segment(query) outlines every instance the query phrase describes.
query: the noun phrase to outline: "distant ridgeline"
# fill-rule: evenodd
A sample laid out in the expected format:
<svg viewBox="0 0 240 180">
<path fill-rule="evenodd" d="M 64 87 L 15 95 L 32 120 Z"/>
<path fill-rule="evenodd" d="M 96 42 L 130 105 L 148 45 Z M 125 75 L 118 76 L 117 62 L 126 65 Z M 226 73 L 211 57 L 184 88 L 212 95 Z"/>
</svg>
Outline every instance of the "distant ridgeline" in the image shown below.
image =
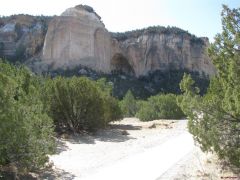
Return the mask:
<svg viewBox="0 0 240 180">
<path fill-rule="evenodd" d="M 113 33 L 108 31 L 102 21 L 100 16 L 94 11 L 92 7 L 84 5 L 79 5 L 65 11 L 59 16 L 50 17 L 40 16 L 16 15 L 0 18 L 0 57 L 10 61 L 24 63 L 36 73 L 46 73 L 55 76 L 58 74 L 70 76 L 75 75 L 83 75 L 88 76 L 94 79 L 104 77 L 114 84 L 114 96 L 122 97 L 128 89 L 131 89 L 137 97 L 144 97 L 161 92 L 180 93 L 178 85 L 184 72 L 192 73 L 196 81 L 203 93 L 208 85 L 208 77 L 214 74 L 215 70 L 205 50 L 209 45 L 208 38 L 199 38 L 183 30 L 176 27 L 170 27 L 154 26 L 139 30 L 130 31 L 123 33 Z"/>
<path fill-rule="evenodd" d="M 194 42 L 194 41 L 200 43 L 204 44 L 205 43 L 203 39 L 199 38 L 194 35 L 189 33 L 189 32 L 174 26 L 173 27 L 169 26 L 168 27 L 160 26 L 151 26 L 146 28 L 133 30 L 132 31 L 122 32 L 111 32 L 112 37 L 118 40 L 119 41 L 124 41 L 130 38 L 137 38 L 144 34 L 146 35 L 151 33 L 156 34 L 156 33 L 161 34 L 170 34 L 190 36 L 191 37 L 191 41 Z"/>
</svg>

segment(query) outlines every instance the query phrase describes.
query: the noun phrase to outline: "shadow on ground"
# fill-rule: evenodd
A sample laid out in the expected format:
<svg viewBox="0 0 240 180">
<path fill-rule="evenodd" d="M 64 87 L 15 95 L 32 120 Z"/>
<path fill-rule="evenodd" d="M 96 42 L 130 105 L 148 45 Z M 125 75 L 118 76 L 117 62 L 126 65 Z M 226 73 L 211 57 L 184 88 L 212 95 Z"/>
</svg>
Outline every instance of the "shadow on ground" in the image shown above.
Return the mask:
<svg viewBox="0 0 240 180">
<path fill-rule="evenodd" d="M 104 130 L 100 131 L 97 132 L 95 136 L 94 135 L 95 140 L 106 142 L 123 142 L 133 139 L 137 139 L 132 137 L 131 137 L 126 130 L 116 129 L 113 128 L 113 129 Z"/>
<path fill-rule="evenodd" d="M 123 124 L 112 124 L 108 126 L 112 129 L 127 130 L 141 130 L 142 128 L 142 126 L 137 126 L 129 125 L 125 124 L 127 125 Z"/>
<path fill-rule="evenodd" d="M 17 174 L 16 172 L 8 171 L 1 171 L 0 169 L 0 180 L 61 180 L 71 180 L 75 178 L 75 176 L 71 174 L 60 169 L 56 169 L 54 170 L 50 168 L 49 169 L 45 169 L 39 172 L 34 173 L 22 174 Z"/>
<path fill-rule="evenodd" d="M 123 142 L 136 138 L 131 137 L 131 135 L 126 131 L 131 130 L 140 130 L 143 128 L 140 126 L 127 125 L 117 124 L 113 124 L 108 127 L 109 128 L 99 130 L 93 134 L 86 134 L 88 133 L 73 135 L 67 137 L 69 138 L 63 139 L 58 139 L 57 142 L 57 154 L 58 154 L 64 151 L 68 150 L 68 148 L 66 145 L 66 141 L 75 144 L 95 144 L 95 141 L 112 142 Z"/>
<path fill-rule="evenodd" d="M 41 174 L 39 177 L 39 179 L 44 180 L 59 180 L 57 179 L 61 180 L 59 179 L 64 180 L 71 180 L 75 178 L 76 177 L 72 174 L 68 172 L 64 171 L 60 169 L 53 169 L 55 170 L 50 169 L 52 170 L 47 170 L 42 173 Z"/>
<path fill-rule="evenodd" d="M 57 146 L 56 151 L 55 155 L 56 154 L 59 154 L 64 151 L 67 151 L 69 149 L 65 142 L 60 139 L 56 139 Z"/>
</svg>

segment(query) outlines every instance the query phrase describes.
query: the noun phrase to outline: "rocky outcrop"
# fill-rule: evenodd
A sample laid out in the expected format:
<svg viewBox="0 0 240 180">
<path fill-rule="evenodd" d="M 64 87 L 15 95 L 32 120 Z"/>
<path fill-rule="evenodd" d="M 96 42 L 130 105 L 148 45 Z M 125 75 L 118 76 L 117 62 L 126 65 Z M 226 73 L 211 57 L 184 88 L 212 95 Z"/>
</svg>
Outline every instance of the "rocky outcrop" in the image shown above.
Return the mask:
<svg viewBox="0 0 240 180">
<path fill-rule="evenodd" d="M 114 62 L 123 62 L 124 58 L 128 62 L 125 67 L 121 66 L 124 72 L 128 72 L 129 70 L 137 76 L 146 75 L 150 72 L 153 72 L 157 70 L 163 71 L 176 70 L 183 70 L 194 71 L 207 74 L 209 75 L 214 74 L 215 70 L 210 60 L 205 51 L 209 44 L 207 38 L 197 38 L 182 30 L 174 28 L 168 28 L 168 33 L 160 29 L 163 27 L 155 27 L 155 31 L 150 31 L 151 28 L 146 29 L 141 31 L 131 33 L 128 37 L 123 39 L 115 37 L 112 42 L 113 52 L 111 61 L 114 69 Z"/>
<path fill-rule="evenodd" d="M 109 32 L 105 29 L 104 25 L 101 21 L 99 16 L 89 7 L 80 5 L 73 8 L 69 8 L 60 16 L 55 18 L 50 22 L 44 44 L 43 51 L 43 61 L 48 64 L 50 64 L 53 69 L 62 68 L 72 68 L 78 65 L 82 65 L 95 70 L 107 73 L 111 72 L 110 71 L 110 58 L 111 37 Z"/>
<path fill-rule="evenodd" d="M 183 70 L 196 71 L 201 73 L 210 74 L 214 74 L 214 68 L 205 52 L 208 42 L 207 38 L 198 38 L 178 28 L 174 28 L 154 27 L 137 31 L 119 34 L 110 34 L 105 28 L 98 15 L 90 7 L 81 5 L 66 10 L 61 16 L 55 18 L 50 22 L 43 49 L 43 61 L 48 64 L 54 69 L 59 68 L 72 68 L 78 65 L 85 66 L 99 72 L 107 73 L 114 72 L 121 72 L 137 76 L 137 77 L 146 75 L 150 72 L 158 70 L 164 71 L 173 70 Z"/>
<path fill-rule="evenodd" d="M 37 71 L 45 66 L 44 70 L 69 69 L 74 68 L 79 66 L 86 67 L 98 72 L 109 73 L 121 72 L 138 77 L 147 75 L 155 71 L 159 70 L 163 72 L 174 70 L 184 70 L 212 75 L 216 72 L 211 62 L 205 51 L 209 44 L 208 38 L 198 38 L 181 29 L 173 27 L 152 27 L 140 30 L 123 33 L 111 33 L 107 31 L 100 17 L 90 6 L 80 5 L 68 9 L 59 16 L 51 17 L 36 17 L 25 15 L 18 15 L 4 18 L 0 18 L 0 57 L 12 58 L 16 60 L 27 59 L 31 59 L 31 67 Z M 36 61 L 36 59 L 41 59 L 41 61 Z"/>
<path fill-rule="evenodd" d="M 0 19 L 0 57 L 6 57 L 6 58 L 20 61 L 23 59 L 28 59 L 34 57 L 41 52 L 43 46 L 45 35 L 47 31 L 48 22 L 50 18 L 42 16 L 35 16 L 37 17 L 26 15 L 15 15 L 8 17 L 4 17 Z"/>
</svg>

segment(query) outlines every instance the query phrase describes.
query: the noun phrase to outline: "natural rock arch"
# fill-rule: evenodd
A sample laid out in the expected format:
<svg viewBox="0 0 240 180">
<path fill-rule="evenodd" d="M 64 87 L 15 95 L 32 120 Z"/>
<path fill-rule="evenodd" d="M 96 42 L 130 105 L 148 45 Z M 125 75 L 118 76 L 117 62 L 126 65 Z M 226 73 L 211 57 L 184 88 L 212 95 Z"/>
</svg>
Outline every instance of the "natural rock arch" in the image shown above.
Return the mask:
<svg viewBox="0 0 240 180">
<path fill-rule="evenodd" d="M 132 75 L 136 74 L 135 73 L 133 68 L 129 63 L 126 57 L 124 57 L 121 53 L 117 53 L 112 57 L 111 62 L 111 69 L 112 73 L 122 73 Z"/>
</svg>

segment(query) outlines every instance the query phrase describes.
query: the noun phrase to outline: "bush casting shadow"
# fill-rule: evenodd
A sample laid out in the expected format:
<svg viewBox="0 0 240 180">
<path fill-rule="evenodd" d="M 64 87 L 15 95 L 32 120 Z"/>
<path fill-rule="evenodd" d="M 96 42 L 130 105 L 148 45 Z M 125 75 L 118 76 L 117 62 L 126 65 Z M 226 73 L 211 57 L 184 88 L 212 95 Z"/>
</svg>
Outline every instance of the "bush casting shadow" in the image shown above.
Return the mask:
<svg viewBox="0 0 240 180">
<path fill-rule="evenodd" d="M 47 170 L 42 173 L 41 174 L 39 178 L 40 179 L 54 180 L 58 179 L 69 180 L 73 180 L 76 176 L 70 173 L 60 169 L 51 170 L 53 169 L 49 170 Z"/>
<path fill-rule="evenodd" d="M 110 124 L 107 129 L 101 129 L 94 133 L 95 134 L 90 134 L 86 133 L 73 135 L 71 136 L 67 139 L 63 141 L 61 140 L 59 140 L 58 145 L 58 152 L 56 153 L 59 153 L 68 149 L 64 142 L 65 141 L 67 141 L 74 144 L 95 144 L 95 141 L 112 142 L 124 142 L 135 138 L 132 137 L 128 135 L 124 135 L 123 132 L 129 130 L 140 130 L 143 128 L 140 126 L 127 125 L 117 124 Z"/>
<path fill-rule="evenodd" d="M 115 125 L 110 125 L 110 128 L 113 129 L 128 130 L 140 130 L 143 128 L 140 126 L 127 125 L 121 124 L 113 124 Z"/>
</svg>

